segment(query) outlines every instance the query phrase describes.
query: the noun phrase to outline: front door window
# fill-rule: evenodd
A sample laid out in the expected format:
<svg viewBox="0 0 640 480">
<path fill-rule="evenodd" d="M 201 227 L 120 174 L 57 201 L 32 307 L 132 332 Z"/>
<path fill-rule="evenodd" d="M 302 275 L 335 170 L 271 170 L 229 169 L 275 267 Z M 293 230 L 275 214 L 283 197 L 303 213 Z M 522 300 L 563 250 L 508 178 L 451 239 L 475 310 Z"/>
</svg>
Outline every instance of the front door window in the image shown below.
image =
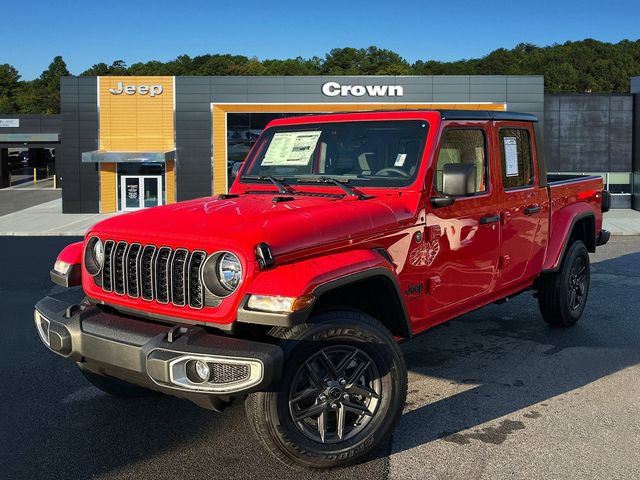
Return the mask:
<svg viewBox="0 0 640 480">
<path fill-rule="evenodd" d="M 121 176 L 121 201 L 123 211 L 131 211 L 151 207 L 162 205 L 162 199 L 161 176 Z"/>
</svg>

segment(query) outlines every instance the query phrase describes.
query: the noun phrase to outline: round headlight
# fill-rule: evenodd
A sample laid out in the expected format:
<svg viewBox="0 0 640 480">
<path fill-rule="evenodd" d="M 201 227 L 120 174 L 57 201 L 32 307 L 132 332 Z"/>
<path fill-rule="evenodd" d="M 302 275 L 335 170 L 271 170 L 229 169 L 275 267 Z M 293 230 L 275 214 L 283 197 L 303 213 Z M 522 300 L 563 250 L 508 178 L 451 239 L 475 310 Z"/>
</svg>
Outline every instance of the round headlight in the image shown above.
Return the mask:
<svg viewBox="0 0 640 480">
<path fill-rule="evenodd" d="M 234 291 L 240 283 L 242 275 L 242 268 L 239 259 L 233 254 L 226 252 L 220 256 L 217 266 L 218 279 L 223 287 L 230 292 Z"/>
<path fill-rule="evenodd" d="M 100 266 L 102 266 L 104 262 L 104 249 L 103 242 L 99 239 L 98 239 L 94 243 L 92 250 L 93 257 L 96 263 Z"/>
<path fill-rule="evenodd" d="M 85 262 L 85 267 L 90 274 L 94 276 L 98 275 L 102 269 L 104 261 L 104 245 L 100 238 L 96 237 L 91 237 L 86 245 L 84 258 Z"/>
<path fill-rule="evenodd" d="M 229 252 L 224 251 L 220 251 L 211 255 L 205 260 L 202 272 L 202 279 L 205 287 L 210 293 L 219 298 L 225 298 L 232 294 L 238 287 L 242 279 L 242 267 L 240 261 L 237 256 Z"/>
</svg>

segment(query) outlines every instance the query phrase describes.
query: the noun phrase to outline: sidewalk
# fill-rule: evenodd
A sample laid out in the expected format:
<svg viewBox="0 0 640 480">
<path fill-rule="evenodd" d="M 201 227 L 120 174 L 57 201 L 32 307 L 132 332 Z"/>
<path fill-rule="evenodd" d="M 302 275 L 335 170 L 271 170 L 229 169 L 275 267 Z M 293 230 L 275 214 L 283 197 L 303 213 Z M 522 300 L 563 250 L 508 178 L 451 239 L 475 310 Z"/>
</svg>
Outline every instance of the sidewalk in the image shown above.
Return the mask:
<svg viewBox="0 0 640 480">
<path fill-rule="evenodd" d="M 88 228 L 94 224 L 118 213 L 108 214 L 62 214 L 62 199 L 58 199 L 0 216 L 0 236 L 83 236 Z M 604 228 L 610 231 L 612 235 L 640 235 L 640 211 L 626 210 L 612 210 L 604 214 Z"/>
<path fill-rule="evenodd" d="M 1 216 L 0 217 L 0 236 L 83 236 L 88 228 L 98 222 L 116 214 L 62 214 L 62 199 L 57 199 Z"/>
<path fill-rule="evenodd" d="M 604 214 L 603 224 L 603 228 L 610 231 L 612 235 L 640 235 L 640 211 L 628 209 L 614 209 Z"/>
</svg>

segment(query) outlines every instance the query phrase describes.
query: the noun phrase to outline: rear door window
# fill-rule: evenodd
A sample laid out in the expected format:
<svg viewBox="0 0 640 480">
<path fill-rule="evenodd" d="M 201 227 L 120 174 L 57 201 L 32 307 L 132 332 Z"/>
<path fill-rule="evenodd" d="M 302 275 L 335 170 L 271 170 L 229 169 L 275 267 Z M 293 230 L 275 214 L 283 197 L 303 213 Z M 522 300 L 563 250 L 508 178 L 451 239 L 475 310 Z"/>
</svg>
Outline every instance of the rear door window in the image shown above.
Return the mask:
<svg viewBox="0 0 640 480">
<path fill-rule="evenodd" d="M 533 185 L 534 177 L 530 137 L 529 130 L 521 128 L 508 128 L 499 130 L 499 138 L 501 153 L 502 181 L 503 185 L 506 190 L 511 189 L 524 188 Z"/>
</svg>

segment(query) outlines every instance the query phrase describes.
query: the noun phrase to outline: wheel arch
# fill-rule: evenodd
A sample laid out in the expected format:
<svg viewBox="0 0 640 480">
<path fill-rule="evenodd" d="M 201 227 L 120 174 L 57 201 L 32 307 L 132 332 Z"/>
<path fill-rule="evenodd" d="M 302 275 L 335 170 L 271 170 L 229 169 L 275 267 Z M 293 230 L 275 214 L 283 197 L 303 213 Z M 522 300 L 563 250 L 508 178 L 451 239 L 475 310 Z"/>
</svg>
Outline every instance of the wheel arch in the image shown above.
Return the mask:
<svg viewBox="0 0 640 480">
<path fill-rule="evenodd" d="M 584 242 L 589 252 L 595 252 L 596 246 L 596 234 L 595 229 L 596 221 L 594 212 L 590 207 L 577 212 L 573 210 L 565 209 L 557 215 L 553 223 L 554 229 L 552 232 L 546 257 L 543 268 L 543 273 L 551 272 L 555 272 L 559 270 L 568 248 L 574 241 L 579 240 Z M 566 217 L 571 216 L 570 222 Z"/>
<path fill-rule="evenodd" d="M 332 309 L 355 310 L 361 311 L 373 317 L 383 325 L 396 337 L 407 339 L 411 337 L 410 317 L 405 305 L 398 280 L 389 258 L 376 249 L 357 249 L 307 259 L 265 270 L 254 279 L 240 303 L 237 312 L 237 321 L 241 323 L 287 327 L 309 322 L 316 313 Z M 290 313 L 275 313 L 253 310 L 248 307 L 249 298 L 254 295 L 297 297 L 310 296 L 314 299 L 307 308 Z"/>
<path fill-rule="evenodd" d="M 397 280 L 389 270 L 382 268 L 373 268 L 367 270 L 351 274 L 328 282 L 316 288 L 314 292 L 316 299 L 308 313 L 307 320 L 312 320 L 314 314 L 334 309 L 352 309 L 364 312 L 374 318 L 387 328 L 394 336 L 406 339 L 412 338 L 412 331 L 410 325 L 410 318 L 401 294 Z"/>
</svg>

